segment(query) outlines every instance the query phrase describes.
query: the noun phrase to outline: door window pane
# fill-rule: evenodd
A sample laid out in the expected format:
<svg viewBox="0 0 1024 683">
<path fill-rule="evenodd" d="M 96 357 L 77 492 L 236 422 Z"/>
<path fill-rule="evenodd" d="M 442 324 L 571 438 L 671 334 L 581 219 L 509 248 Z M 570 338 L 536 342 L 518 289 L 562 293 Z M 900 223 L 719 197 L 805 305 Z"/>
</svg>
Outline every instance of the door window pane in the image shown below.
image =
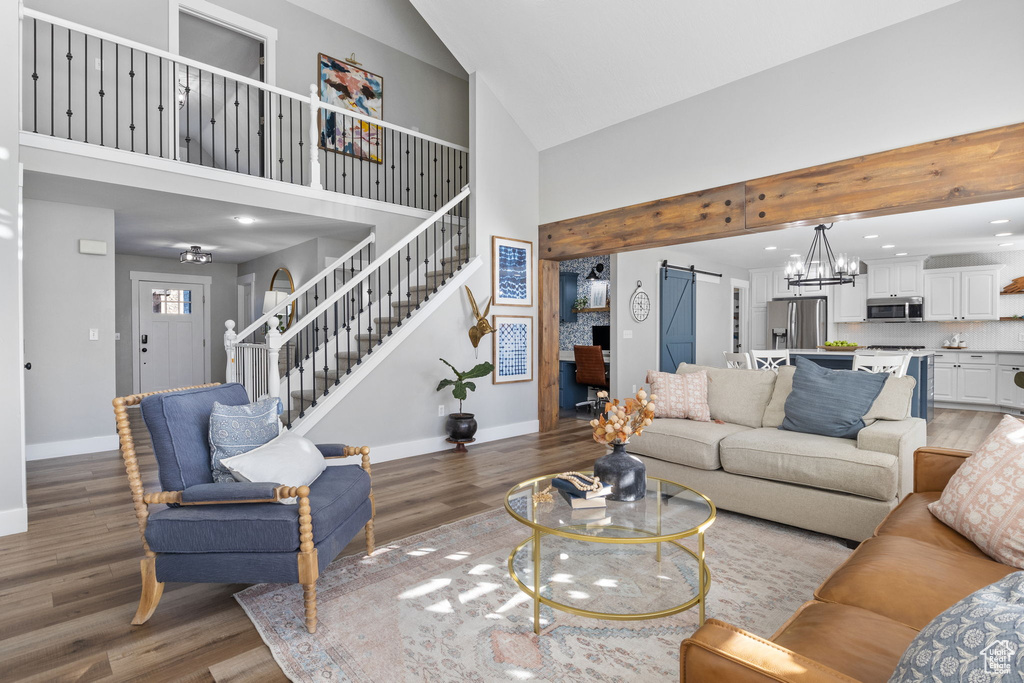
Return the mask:
<svg viewBox="0 0 1024 683">
<path fill-rule="evenodd" d="M 191 290 L 170 289 L 152 289 L 153 313 L 157 314 L 180 315 L 187 315 L 192 313 L 192 294 Z"/>
</svg>

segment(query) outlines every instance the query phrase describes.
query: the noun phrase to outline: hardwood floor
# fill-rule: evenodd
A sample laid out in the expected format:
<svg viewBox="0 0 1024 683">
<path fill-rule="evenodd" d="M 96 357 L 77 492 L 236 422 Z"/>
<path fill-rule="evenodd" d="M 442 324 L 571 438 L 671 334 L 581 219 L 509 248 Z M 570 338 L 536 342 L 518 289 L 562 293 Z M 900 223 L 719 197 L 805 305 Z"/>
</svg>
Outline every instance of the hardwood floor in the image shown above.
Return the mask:
<svg viewBox="0 0 1024 683">
<path fill-rule="evenodd" d="M 116 452 L 28 462 L 29 532 L 0 539 L 0 681 L 286 681 L 258 634 L 232 596 L 244 586 L 215 584 L 168 584 L 157 612 L 145 626 L 130 626 L 139 596 L 141 548 L 122 461 Z M 505 492 L 517 481 L 555 471 L 588 468 L 596 455 L 585 420 L 562 419 L 554 432 L 514 438 L 475 446 L 467 457 L 442 452 L 372 466 L 377 510 L 376 535 L 379 545 L 500 506 Z M 929 444 L 974 449 L 1001 418 L 1001 413 L 940 410 L 929 428 Z M 148 490 L 157 490 L 155 463 L 150 456 L 142 459 L 142 475 Z M 364 547 L 361 533 L 344 553 L 360 552 Z"/>
</svg>

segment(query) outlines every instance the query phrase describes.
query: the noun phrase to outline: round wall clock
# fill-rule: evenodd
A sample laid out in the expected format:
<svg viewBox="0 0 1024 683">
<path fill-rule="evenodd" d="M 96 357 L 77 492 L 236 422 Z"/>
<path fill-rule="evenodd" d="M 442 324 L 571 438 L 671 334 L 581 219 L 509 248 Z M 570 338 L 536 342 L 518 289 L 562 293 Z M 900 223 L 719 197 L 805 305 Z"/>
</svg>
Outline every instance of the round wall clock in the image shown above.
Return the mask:
<svg viewBox="0 0 1024 683">
<path fill-rule="evenodd" d="M 636 322 L 643 322 L 648 318 L 651 307 L 650 299 L 648 295 L 642 288 L 642 282 L 637 280 L 637 287 L 630 299 L 630 308 L 632 316 Z"/>
</svg>

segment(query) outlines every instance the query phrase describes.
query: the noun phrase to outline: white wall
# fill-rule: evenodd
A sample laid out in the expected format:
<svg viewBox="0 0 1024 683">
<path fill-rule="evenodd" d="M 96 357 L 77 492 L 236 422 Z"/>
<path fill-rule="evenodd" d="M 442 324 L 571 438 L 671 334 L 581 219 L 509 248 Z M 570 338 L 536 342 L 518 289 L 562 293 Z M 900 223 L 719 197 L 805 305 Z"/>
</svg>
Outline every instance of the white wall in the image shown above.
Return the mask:
<svg viewBox="0 0 1024 683">
<path fill-rule="evenodd" d="M 1019 37 L 1024 21 L 1024 3 L 1019 0 L 963 0 L 944 8 L 812 54 L 545 151 L 541 153 L 541 221 L 548 222 L 945 137 L 1024 121 L 1024 42 Z"/>
<path fill-rule="evenodd" d="M 114 214 L 112 210 L 33 200 L 24 200 L 25 255 L 24 266 L 25 339 L 26 359 L 33 367 L 25 374 L 26 402 L 26 438 L 28 459 L 115 449 L 118 445 L 111 402 L 115 396 L 114 301 L 111 295 L 114 279 Z M 106 256 L 79 254 L 79 239 L 101 240 L 107 244 Z M 89 340 L 89 329 L 98 329 L 99 340 Z"/>
<path fill-rule="evenodd" d="M 5 308 L 4 324 L 0 326 L 0 414 L 0 536 L 25 531 L 27 527 L 24 448 L 24 420 L 22 296 L 22 240 L 18 134 L 20 103 L 19 77 L 17 71 L 9 66 L 19 63 L 19 39 L 18 2 L 2 2 L 0 6 L 0 63 L 8 66 L 0 69 L 0 91 L 7 93 L 7 100 L 0 110 L 0 290 L 7 295 L 9 303 Z"/>
<path fill-rule="evenodd" d="M 450 448 L 444 441 L 444 418 L 438 417 L 438 404 L 443 404 L 448 414 L 459 407 L 449 392 L 436 393 L 436 384 L 448 371 L 437 358 L 443 357 L 462 369 L 492 359 L 493 334 L 484 338 L 477 358 L 466 334 L 474 319 L 466 295 L 457 291 L 325 418 L 306 435 L 316 443 L 335 442 L 371 445 L 375 459 L 407 456 Z M 471 248 L 485 263 L 468 281 L 479 303 L 491 295 L 491 235 L 497 235 L 535 241 L 538 221 L 537 187 L 538 179 L 538 154 L 480 76 L 470 75 L 472 173 Z M 465 403 L 465 411 L 475 413 L 480 427 L 478 441 L 538 431 L 536 364 L 534 381 L 493 386 L 489 377 L 478 381 L 476 390 Z M 536 308 L 492 307 L 492 314 L 537 316 Z"/>
<path fill-rule="evenodd" d="M 684 246 L 677 246 L 619 253 L 612 257 L 612 301 L 611 326 L 613 331 L 611 365 L 611 395 L 622 397 L 631 395 L 633 385 L 642 386 L 648 370 L 658 370 L 660 354 L 659 318 L 660 300 L 660 265 L 666 259 L 673 265 L 688 266 L 692 264 L 701 270 L 722 274 L 721 278 L 699 275 L 696 287 L 696 326 L 695 363 L 720 367 L 724 365 L 722 352 L 731 350 L 732 330 L 732 289 L 730 278 L 747 280 L 747 271 L 697 258 L 689 254 Z M 639 279 L 651 300 L 652 312 L 644 322 L 636 322 L 630 314 L 629 301 Z M 632 339 L 623 338 L 623 331 L 632 331 Z"/>
</svg>

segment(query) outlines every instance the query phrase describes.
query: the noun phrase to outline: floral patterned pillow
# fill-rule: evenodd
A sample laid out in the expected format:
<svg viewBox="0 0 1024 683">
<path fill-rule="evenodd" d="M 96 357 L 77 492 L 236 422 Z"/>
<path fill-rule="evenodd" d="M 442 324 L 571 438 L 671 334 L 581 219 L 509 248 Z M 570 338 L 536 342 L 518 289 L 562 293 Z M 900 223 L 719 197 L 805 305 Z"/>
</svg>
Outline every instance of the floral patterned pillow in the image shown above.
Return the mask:
<svg viewBox="0 0 1024 683">
<path fill-rule="evenodd" d="M 1024 422 L 1007 414 L 978 449 L 965 461 L 951 478 L 939 500 L 930 504 L 929 508 L 935 517 L 970 540 L 992 558 L 1018 568 L 1024 568 Z"/>
<path fill-rule="evenodd" d="M 1016 572 L 964 598 L 931 621 L 919 634 L 904 653 L 888 683 L 935 683 L 939 682 L 990 683 L 1017 681 L 1024 665 L 1024 572 Z"/>
<path fill-rule="evenodd" d="M 658 397 L 656 404 L 656 417 L 679 418 L 705 422 L 711 421 L 710 410 L 708 402 L 708 376 L 705 370 L 681 374 L 648 371 L 647 382 L 651 385 L 652 393 Z"/>
</svg>

